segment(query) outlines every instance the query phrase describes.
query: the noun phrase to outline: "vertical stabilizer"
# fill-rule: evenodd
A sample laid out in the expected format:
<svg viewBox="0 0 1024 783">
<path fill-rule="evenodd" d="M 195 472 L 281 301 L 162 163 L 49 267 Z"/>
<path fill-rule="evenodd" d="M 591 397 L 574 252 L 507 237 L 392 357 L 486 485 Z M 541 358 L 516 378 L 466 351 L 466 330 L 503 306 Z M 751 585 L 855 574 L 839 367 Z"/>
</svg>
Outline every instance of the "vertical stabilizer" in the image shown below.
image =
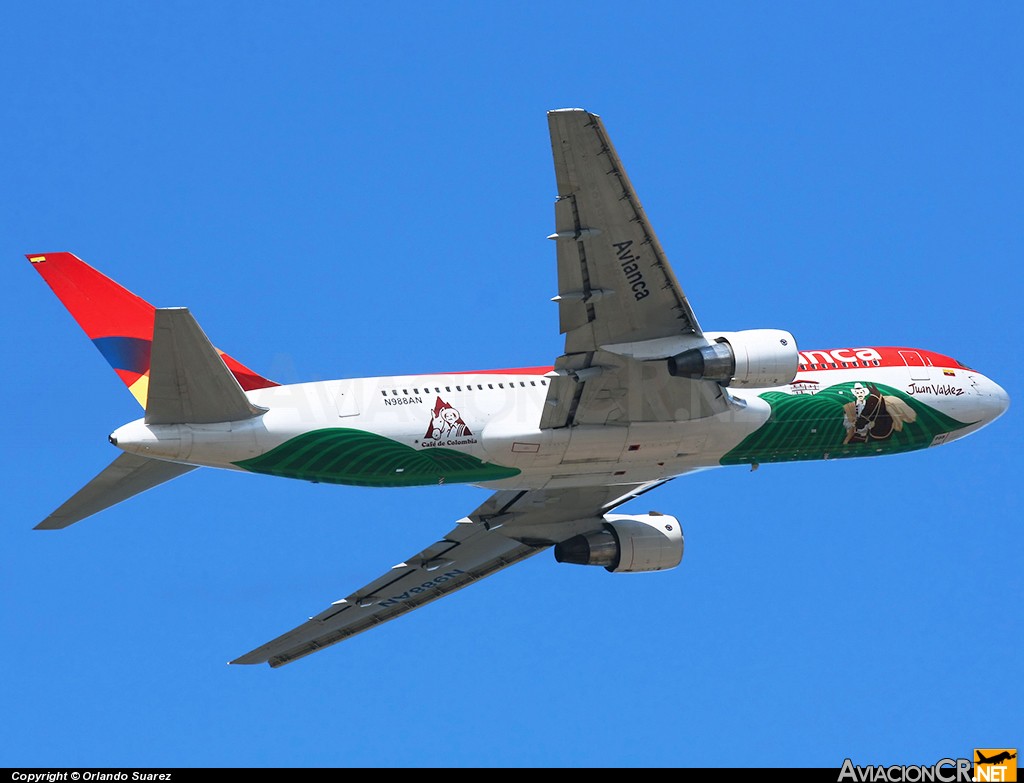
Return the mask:
<svg viewBox="0 0 1024 783">
<path fill-rule="evenodd" d="M 150 363 L 155 307 L 124 288 L 70 253 L 27 254 L 29 260 L 142 406 L 146 407 L 150 377 Z M 222 352 L 217 351 L 244 391 L 278 385 L 261 376 Z"/>
</svg>

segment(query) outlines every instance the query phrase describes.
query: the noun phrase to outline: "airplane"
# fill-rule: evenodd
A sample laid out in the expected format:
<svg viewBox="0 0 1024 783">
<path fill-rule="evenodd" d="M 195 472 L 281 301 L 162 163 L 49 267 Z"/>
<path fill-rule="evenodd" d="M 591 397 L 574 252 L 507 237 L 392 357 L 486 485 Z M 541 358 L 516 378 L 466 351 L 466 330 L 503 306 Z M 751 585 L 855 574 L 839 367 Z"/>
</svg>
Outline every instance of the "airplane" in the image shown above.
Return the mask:
<svg viewBox="0 0 1024 783">
<path fill-rule="evenodd" d="M 613 574 L 674 569 L 684 557 L 684 535 L 677 517 L 661 513 L 626 514 L 617 509 L 677 477 L 714 467 L 897 454 L 949 443 L 988 425 L 1008 409 L 1008 394 L 984 374 L 944 354 L 917 348 L 866 345 L 802 351 L 792 333 L 776 328 L 715 332 L 703 330 L 644 212 L 600 116 L 579 108 L 547 112 L 556 179 L 554 242 L 557 271 L 557 309 L 565 350 L 547 366 L 278 385 L 214 347 L 187 308 L 156 308 L 67 252 L 30 254 L 29 260 L 142 406 L 145 416 L 115 429 L 108 440 L 122 452 L 108 467 L 36 527 L 57 530 L 202 466 L 340 485 L 395 487 L 465 483 L 493 492 L 438 540 L 294 628 L 230 662 L 279 667 L 384 623 L 550 548 L 557 562 L 602 567 Z"/>
<path fill-rule="evenodd" d="M 977 758 L 976 763 L 981 764 L 990 764 L 997 765 L 1016 758 L 1016 753 L 1004 750 L 990 758 L 985 757 L 980 750 L 976 751 Z"/>
</svg>

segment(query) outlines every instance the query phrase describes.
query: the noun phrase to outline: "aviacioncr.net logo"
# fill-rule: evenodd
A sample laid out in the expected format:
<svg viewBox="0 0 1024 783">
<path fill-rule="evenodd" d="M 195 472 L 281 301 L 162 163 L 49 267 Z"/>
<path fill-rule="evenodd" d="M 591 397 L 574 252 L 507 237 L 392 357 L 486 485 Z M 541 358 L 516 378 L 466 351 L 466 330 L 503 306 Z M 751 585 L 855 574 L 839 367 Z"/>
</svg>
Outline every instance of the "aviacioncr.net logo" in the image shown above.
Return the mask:
<svg viewBox="0 0 1024 783">
<path fill-rule="evenodd" d="M 838 779 L 838 783 L 968 783 L 972 781 L 972 760 L 965 758 L 943 758 L 931 766 L 917 765 L 870 765 L 862 766 L 854 765 L 850 758 L 845 758 Z"/>
<path fill-rule="evenodd" d="M 975 768 L 974 781 L 988 783 L 1015 783 L 1017 779 L 1017 752 L 1015 748 L 974 748 Z"/>
</svg>

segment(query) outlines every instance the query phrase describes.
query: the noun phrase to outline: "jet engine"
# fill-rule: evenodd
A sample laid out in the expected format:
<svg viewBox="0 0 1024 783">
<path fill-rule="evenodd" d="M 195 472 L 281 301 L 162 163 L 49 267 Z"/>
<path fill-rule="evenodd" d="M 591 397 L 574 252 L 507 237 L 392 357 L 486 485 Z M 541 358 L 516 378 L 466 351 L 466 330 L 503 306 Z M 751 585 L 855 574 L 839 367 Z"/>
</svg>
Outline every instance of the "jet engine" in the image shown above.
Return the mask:
<svg viewBox="0 0 1024 783">
<path fill-rule="evenodd" d="M 690 349 L 668 359 L 668 371 L 672 376 L 716 381 L 725 386 L 748 388 L 761 388 L 781 386 L 792 382 L 797 373 L 799 356 L 795 338 L 787 331 L 771 329 L 756 329 L 736 332 L 706 333 L 712 344 Z"/>
<path fill-rule="evenodd" d="M 579 535 L 557 544 L 553 549 L 557 562 L 603 566 L 610 572 L 639 572 L 671 569 L 679 565 L 683 556 L 684 540 L 680 524 L 675 517 L 652 512 L 645 515 L 606 515 L 601 529 Z"/>
</svg>

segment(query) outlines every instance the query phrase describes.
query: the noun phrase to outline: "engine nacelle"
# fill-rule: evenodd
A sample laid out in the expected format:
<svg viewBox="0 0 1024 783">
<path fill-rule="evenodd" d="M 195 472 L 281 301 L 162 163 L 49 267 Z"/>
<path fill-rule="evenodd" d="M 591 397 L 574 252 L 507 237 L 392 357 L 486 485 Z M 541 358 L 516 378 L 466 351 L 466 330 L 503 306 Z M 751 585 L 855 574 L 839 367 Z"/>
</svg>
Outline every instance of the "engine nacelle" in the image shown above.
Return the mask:
<svg viewBox="0 0 1024 783">
<path fill-rule="evenodd" d="M 610 572 L 636 572 L 666 570 L 679 566 L 683 555 L 684 539 L 680 524 L 675 517 L 654 512 L 644 515 L 605 515 L 602 529 L 576 536 L 556 545 L 554 551 L 557 562 L 603 566 Z"/>
<path fill-rule="evenodd" d="M 772 329 L 756 329 L 736 332 L 705 333 L 711 344 L 703 347 L 690 349 L 668 359 L 668 371 L 672 376 L 716 381 L 723 385 L 744 388 L 763 388 L 781 386 L 792 382 L 797 373 L 799 357 L 795 338 L 787 331 Z"/>
</svg>

